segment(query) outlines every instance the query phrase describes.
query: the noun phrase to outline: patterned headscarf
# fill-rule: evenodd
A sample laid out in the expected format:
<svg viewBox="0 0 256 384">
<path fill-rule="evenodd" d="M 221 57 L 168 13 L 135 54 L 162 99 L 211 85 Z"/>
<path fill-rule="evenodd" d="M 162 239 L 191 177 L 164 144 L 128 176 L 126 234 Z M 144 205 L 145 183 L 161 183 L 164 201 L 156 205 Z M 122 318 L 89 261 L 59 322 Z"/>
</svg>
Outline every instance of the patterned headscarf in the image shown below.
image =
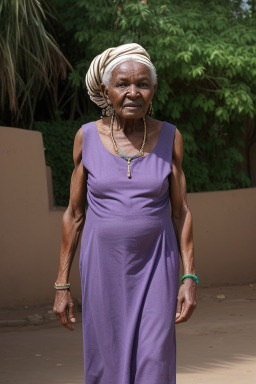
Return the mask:
<svg viewBox="0 0 256 384">
<path fill-rule="evenodd" d="M 86 86 L 91 100 L 95 103 L 101 108 L 106 110 L 106 114 L 109 115 L 109 108 L 108 104 L 101 91 L 100 87 L 105 72 L 113 70 L 116 66 L 123 62 L 131 59 L 144 64 L 150 67 L 156 72 L 155 68 L 150 59 L 150 57 L 146 50 L 138 44 L 132 43 L 130 44 L 125 44 L 117 47 L 113 47 L 106 50 L 101 54 L 95 57 L 92 62 L 86 75 L 85 80 Z"/>
</svg>

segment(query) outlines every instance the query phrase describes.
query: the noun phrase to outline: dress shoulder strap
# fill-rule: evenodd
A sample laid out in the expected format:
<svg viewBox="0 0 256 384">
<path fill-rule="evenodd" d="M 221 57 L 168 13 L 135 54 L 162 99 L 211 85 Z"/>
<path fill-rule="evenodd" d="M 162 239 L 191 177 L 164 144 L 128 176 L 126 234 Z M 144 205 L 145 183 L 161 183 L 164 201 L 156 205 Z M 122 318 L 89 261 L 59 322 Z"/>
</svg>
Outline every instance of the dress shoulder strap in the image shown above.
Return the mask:
<svg viewBox="0 0 256 384">
<path fill-rule="evenodd" d="M 176 126 L 172 124 L 165 121 L 164 120 L 162 127 L 162 131 L 160 135 L 160 141 L 158 146 L 157 144 L 157 152 L 158 156 L 162 158 L 163 160 L 168 162 L 171 166 L 172 164 L 172 160 L 173 144 L 176 130 Z"/>
</svg>

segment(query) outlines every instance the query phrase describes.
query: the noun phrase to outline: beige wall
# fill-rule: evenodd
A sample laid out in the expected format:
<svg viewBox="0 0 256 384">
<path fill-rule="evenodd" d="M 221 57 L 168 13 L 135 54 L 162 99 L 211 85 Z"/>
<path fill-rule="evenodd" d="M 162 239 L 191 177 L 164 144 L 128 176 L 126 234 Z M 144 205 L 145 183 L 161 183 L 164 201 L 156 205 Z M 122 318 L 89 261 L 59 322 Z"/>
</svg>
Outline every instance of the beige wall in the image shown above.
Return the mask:
<svg viewBox="0 0 256 384">
<path fill-rule="evenodd" d="M 196 263 L 196 267 L 202 286 L 234 284 L 242 284 L 256 281 L 256 188 L 236 190 L 200 193 L 193 193 L 188 195 L 188 202 L 193 213 L 194 229 Z"/>
<path fill-rule="evenodd" d="M 0 305 L 23 303 L 50 302 L 54 294 L 53 284 L 56 279 L 61 238 L 61 222 L 64 208 L 55 209 L 51 207 L 52 201 L 48 199 L 47 170 L 45 164 L 43 141 L 41 133 L 18 129 L 0 127 L 0 178 L 1 182 L 0 195 L 1 212 L 0 235 L 0 255 L 1 259 L 0 278 L 2 285 L 2 291 Z M 75 294 L 79 294 L 80 284 L 76 256 L 76 262 L 73 269 L 72 284 Z"/>
<path fill-rule="evenodd" d="M 45 166 L 44 151 L 41 133 L 12 128 L 0 127 L 0 178 L 1 182 L 0 195 L 1 212 L 0 235 L 0 278 L 2 289 L 0 305 L 44 303 L 52 301 L 54 296 L 53 284 L 56 278 L 61 240 L 61 221 L 64 208 L 57 208 L 53 206 L 52 190 L 50 169 Z M 249 283 L 256 280 L 256 263 L 255 259 L 256 239 L 256 187 L 250 189 L 190 194 L 188 198 L 193 215 L 197 272 L 202 286 L 213 285 Z M 80 285 L 78 265 L 79 252 L 77 251 L 71 274 L 73 296 L 80 296 Z"/>
</svg>

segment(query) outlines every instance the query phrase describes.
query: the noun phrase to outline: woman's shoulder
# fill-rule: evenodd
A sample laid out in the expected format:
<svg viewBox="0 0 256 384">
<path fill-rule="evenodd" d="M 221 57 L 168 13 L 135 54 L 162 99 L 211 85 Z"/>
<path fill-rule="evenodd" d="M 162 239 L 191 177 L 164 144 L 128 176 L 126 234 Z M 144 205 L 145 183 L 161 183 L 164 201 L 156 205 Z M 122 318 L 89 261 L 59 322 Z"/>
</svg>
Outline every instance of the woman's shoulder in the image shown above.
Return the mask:
<svg viewBox="0 0 256 384">
<path fill-rule="evenodd" d="M 175 138 L 178 137 L 178 139 L 182 138 L 182 135 L 180 131 L 174 123 L 168 121 L 164 121 L 163 120 L 162 125 L 165 125 L 167 128 L 173 132 Z"/>
<path fill-rule="evenodd" d="M 95 126 L 96 122 L 95 121 L 91 121 L 91 122 L 84 123 L 77 132 L 75 137 L 75 141 L 76 139 L 82 143 L 87 137 L 87 140 L 89 136 L 92 135 L 95 130 L 96 124 Z"/>
<path fill-rule="evenodd" d="M 92 121 L 87 123 L 81 125 L 81 126 L 76 133 L 74 140 L 74 145 L 80 146 L 82 147 L 83 140 L 83 136 L 85 136 L 85 135 L 90 128 L 94 128 L 95 127 L 95 123 L 96 122 Z"/>
<path fill-rule="evenodd" d="M 82 157 L 83 138 L 82 126 L 81 128 L 80 128 L 79 128 L 76 134 L 74 139 L 73 152 L 73 156 L 74 162 L 75 164 L 79 163 Z"/>
<path fill-rule="evenodd" d="M 167 139 L 167 137 L 171 138 L 172 143 L 174 148 L 178 148 L 178 152 L 180 149 L 181 148 L 183 148 L 183 140 L 182 135 L 180 131 L 177 127 L 176 125 L 171 122 L 165 121 L 161 121 L 150 117 L 150 119 L 152 126 L 159 127 L 159 125 L 163 128 L 165 128 L 165 133 Z"/>
<path fill-rule="evenodd" d="M 92 121 L 82 124 L 81 129 L 83 130 L 81 131 L 87 130 L 91 128 L 94 128 L 95 126 L 96 121 L 95 123 L 95 121 Z"/>
<path fill-rule="evenodd" d="M 177 127 L 172 123 L 167 121 L 163 121 L 153 118 L 149 116 L 148 117 L 148 124 L 154 128 L 158 127 L 162 127 L 163 125 L 168 126 L 166 127 L 173 129 L 174 131 L 176 127 L 177 130 Z"/>
<path fill-rule="evenodd" d="M 97 132 L 96 126 L 96 122 L 94 121 L 93 121 L 86 123 L 81 125 L 81 126 L 76 133 L 74 140 L 74 150 L 75 148 L 79 151 L 82 151 L 83 147 L 85 144 L 85 143 L 89 141 L 90 143 L 91 138 L 94 137 L 95 133 L 96 130 Z"/>
<path fill-rule="evenodd" d="M 83 138 L 83 126 L 81 126 L 76 133 L 74 140 L 74 145 L 76 144 L 78 145 L 79 143 L 82 144 Z"/>
</svg>

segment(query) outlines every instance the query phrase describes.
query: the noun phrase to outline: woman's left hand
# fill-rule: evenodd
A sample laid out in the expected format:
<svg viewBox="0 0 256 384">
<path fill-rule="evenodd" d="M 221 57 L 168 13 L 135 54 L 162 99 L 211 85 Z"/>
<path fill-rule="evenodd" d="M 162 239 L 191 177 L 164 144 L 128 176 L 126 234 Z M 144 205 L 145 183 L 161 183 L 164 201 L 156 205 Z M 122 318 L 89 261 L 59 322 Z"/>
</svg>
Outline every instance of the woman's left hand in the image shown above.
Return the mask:
<svg viewBox="0 0 256 384">
<path fill-rule="evenodd" d="M 196 282 L 189 278 L 184 280 L 180 287 L 177 300 L 176 316 L 176 320 L 175 323 L 178 324 L 184 322 L 185 322 L 190 318 L 196 307 Z"/>
</svg>

